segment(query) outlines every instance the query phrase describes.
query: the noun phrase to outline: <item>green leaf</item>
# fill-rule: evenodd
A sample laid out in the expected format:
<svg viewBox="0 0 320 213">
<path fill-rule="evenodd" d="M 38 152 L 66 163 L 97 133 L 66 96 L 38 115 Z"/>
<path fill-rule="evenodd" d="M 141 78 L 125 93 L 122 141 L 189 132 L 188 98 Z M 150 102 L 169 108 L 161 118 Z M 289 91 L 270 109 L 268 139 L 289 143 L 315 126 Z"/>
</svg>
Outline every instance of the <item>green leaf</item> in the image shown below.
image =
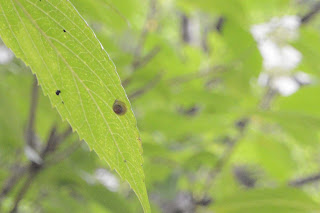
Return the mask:
<svg viewBox="0 0 320 213">
<path fill-rule="evenodd" d="M 255 212 L 264 213 L 276 212 L 283 213 L 303 213 L 318 212 L 320 209 L 319 205 L 301 191 L 297 189 L 289 188 L 280 188 L 278 189 L 261 189 L 241 192 L 236 194 L 231 197 L 219 200 L 214 204 L 212 209 L 220 213 L 257 213 Z"/>
<path fill-rule="evenodd" d="M 202 167 L 206 167 L 210 168 L 216 165 L 218 159 L 216 155 L 208 151 L 197 151 L 199 152 L 194 152 L 194 154 L 184 161 L 184 168 L 196 171 L 200 168 Z"/>
<path fill-rule="evenodd" d="M 255 23 L 261 23 L 269 20 L 273 17 L 277 17 L 285 15 L 286 15 L 293 10 L 287 6 L 290 4 L 290 0 L 258 0 L 260 1 L 252 0 L 243 0 L 241 1 L 247 13 L 251 17 L 250 22 Z"/>
<path fill-rule="evenodd" d="M 275 138 L 271 136 L 257 133 L 253 134 L 252 133 L 248 136 L 236 147 L 234 155 L 232 156 L 234 161 L 238 163 L 253 163 L 258 165 L 265 170 L 267 174 L 275 178 L 280 181 L 287 181 L 288 177 L 289 179 L 296 168 L 294 159 L 291 153 L 290 147 Z M 273 156 L 281 156 L 281 160 L 278 159 Z"/>
<path fill-rule="evenodd" d="M 141 145 L 134 115 L 113 63 L 89 27 L 69 1 L 55 0 L 48 1 L 44 0 L 35 1 L 27 0 L 1 0 L 0 9 L 0 35 L 6 45 L 29 66 L 36 75 L 44 93 L 48 96 L 53 106 L 56 107 L 62 118 L 68 121 L 74 130 L 78 132 L 80 138 L 85 140 L 91 148 L 95 150 L 99 156 L 107 162 L 111 168 L 116 170 L 123 179 L 127 180 L 137 195 L 146 213 L 150 211 L 149 203 L 145 186 L 142 165 Z M 119 116 L 113 112 L 113 105 L 116 100 L 122 101 L 129 110 L 125 115 Z M 57 90 L 61 91 L 60 95 L 56 95 Z"/>
<path fill-rule="evenodd" d="M 304 87 L 292 95 L 288 97 L 282 97 L 278 98 L 275 103 L 275 107 L 280 110 L 298 114 L 298 113 L 308 115 L 319 118 L 320 116 L 319 106 L 320 102 L 318 98 L 313 98 L 315 97 L 319 94 L 320 90 L 320 86 L 316 85 L 310 85 L 305 87 Z"/>
<path fill-rule="evenodd" d="M 111 212 L 116 213 L 120 213 L 124 212 L 128 213 L 132 213 L 131 207 L 123 197 L 119 196 L 119 194 L 109 191 L 104 187 L 100 185 L 95 185 L 87 187 L 83 187 L 84 189 L 82 194 L 88 196 L 88 200 L 90 198 L 99 203 Z"/>
<path fill-rule="evenodd" d="M 316 29 L 308 27 L 305 27 L 300 29 L 300 35 L 299 39 L 293 42 L 293 46 L 299 51 L 301 52 L 303 56 L 302 61 L 299 65 L 298 69 L 316 76 L 318 77 L 319 75 L 320 66 L 318 62 L 318 57 L 320 57 L 320 55 L 318 51 L 317 51 L 320 47 L 320 38 L 318 29 Z"/>
<path fill-rule="evenodd" d="M 316 97 L 320 91 L 320 87 L 316 85 L 312 85 L 301 88 L 294 94 L 288 97 L 280 97 L 274 102 L 275 110 L 271 112 L 260 112 L 259 115 L 266 121 L 277 124 L 290 136 L 302 145 L 312 145 L 316 146 L 319 136 L 320 128 L 320 124 L 319 101 Z"/>
<path fill-rule="evenodd" d="M 279 125 L 284 132 L 291 137 L 294 138 L 297 143 L 303 146 L 308 145 L 317 146 L 317 141 L 319 137 L 320 123 L 320 118 L 314 114 L 307 114 L 302 111 L 293 112 L 287 111 L 276 111 L 272 112 L 264 112 L 260 114 L 264 121 L 265 121 Z"/>
</svg>

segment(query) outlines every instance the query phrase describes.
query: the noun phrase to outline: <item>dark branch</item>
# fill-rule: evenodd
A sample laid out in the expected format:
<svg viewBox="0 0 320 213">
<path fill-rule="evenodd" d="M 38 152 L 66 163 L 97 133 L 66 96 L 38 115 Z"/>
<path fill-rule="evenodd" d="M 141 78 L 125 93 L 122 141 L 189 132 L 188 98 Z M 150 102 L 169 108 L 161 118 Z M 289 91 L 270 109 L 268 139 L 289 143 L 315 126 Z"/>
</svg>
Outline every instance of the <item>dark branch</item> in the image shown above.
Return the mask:
<svg viewBox="0 0 320 213">
<path fill-rule="evenodd" d="M 207 71 L 205 73 L 203 70 L 195 72 L 182 75 L 179 76 L 168 80 L 169 82 L 169 84 L 174 84 L 172 85 L 179 84 L 180 84 L 197 79 L 205 77 L 209 77 L 211 75 L 216 74 L 220 72 L 224 72 L 226 69 L 226 67 L 221 65 L 215 65 L 215 66 L 204 69 Z"/>
<path fill-rule="evenodd" d="M 133 94 L 128 95 L 128 97 L 130 100 L 131 101 L 144 94 L 149 91 L 156 86 L 159 81 L 160 81 L 162 77 L 162 73 L 158 73 L 154 78 L 141 88 L 132 93 Z"/>
<path fill-rule="evenodd" d="M 134 72 L 138 69 L 144 66 L 150 62 L 159 52 L 160 51 L 160 47 L 155 47 L 143 57 L 140 59 L 135 59 L 132 63 L 131 68 L 132 66 L 132 72 Z M 131 76 L 122 81 L 122 86 L 125 87 L 132 81 L 133 77 Z"/>
<path fill-rule="evenodd" d="M 34 162 L 30 162 L 29 166 L 25 168 L 18 173 L 14 175 L 9 178 L 7 183 L 3 190 L 5 192 L 5 196 L 16 184 L 18 180 L 20 180 L 23 175 L 28 174 L 28 176 L 22 187 L 20 189 L 14 201 L 13 209 L 9 212 L 12 213 L 16 213 L 20 202 L 23 198 L 29 189 L 32 183 L 39 172 L 45 168 L 45 163 L 44 159 L 46 159 L 51 153 L 55 152 L 59 144 L 63 141 L 65 141 L 68 136 L 72 133 L 72 129 L 69 127 L 63 132 L 59 135 L 57 132 L 56 126 L 53 126 L 49 134 L 46 144 L 43 148 L 40 154 L 40 156 L 43 160 L 41 164 L 38 164 Z"/>
<path fill-rule="evenodd" d="M 29 146 L 34 149 L 35 147 L 35 139 L 34 141 L 35 136 L 34 129 L 36 116 L 36 112 L 38 101 L 38 83 L 36 77 L 34 77 L 34 80 L 32 85 L 31 94 L 30 106 L 29 115 L 28 121 L 25 134 L 26 138 L 26 142 L 27 146 Z M 14 170 L 13 170 L 12 174 L 6 181 L 2 189 L 1 190 L 0 197 L 0 201 L 8 194 L 9 194 L 14 187 L 22 178 L 28 170 L 28 167 L 24 166 L 20 166 L 18 164 Z"/>
<path fill-rule="evenodd" d="M 207 206 L 213 202 L 212 198 L 208 197 L 203 197 L 202 199 L 198 200 L 194 200 L 195 205 L 203 206 Z"/>
<path fill-rule="evenodd" d="M 220 16 L 216 24 L 215 28 L 220 34 L 222 32 L 224 24 L 225 24 L 225 18 L 221 16 L 221 18 Z"/>
<path fill-rule="evenodd" d="M 52 127 L 49 137 L 47 141 L 47 143 L 43 150 L 41 154 L 42 159 L 43 158 L 48 154 L 55 151 L 59 144 L 65 140 L 69 136 L 70 136 L 72 132 L 72 128 L 70 127 L 68 127 L 65 131 L 60 134 L 57 134 L 56 131 L 56 126 Z"/>
<path fill-rule="evenodd" d="M 182 38 L 183 42 L 188 43 L 190 43 L 191 39 L 190 30 L 190 21 L 188 17 L 184 14 L 183 14 L 181 18 L 181 24 Z"/>
<path fill-rule="evenodd" d="M 134 70 L 135 70 L 146 65 L 149 62 L 158 54 L 161 48 L 158 46 L 155 47 L 143 57 L 141 59 L 134 61 L 132 65 L 133 69 Z"/>
<path fill-rule="evenodd" d="M 300 23 L 302 24 L 306 24 L 310 22 L 320 11 L 320 2 L 317 2 L 310 11 L 303 16 L 301 18 Z"/>
<path fill-rule="evenodd" d="M 81 143 L 81 141 L 75 141 L 68 147 L 63 150 L 63 151 L 55 153 L 53 158 L 47 161 L 46 164 L 47 167 L 55 164 L 62 161 L 72 154 L 75 151 L 80 147 Z"/>
<path fill-rule="evenodd" d="M 289 184 L 290 186 L 299 187 L 300 187 L 307 184 L 311 184 L 317 182 L 319 182 L 320 180 L 320 173 L 318 173 L 316 174 L 310 175 L 310 176 L 294 180 L 290 181 Z"/>
<path fill-rule="evenodd" d="M 136 47 L 134 48 L 133 57 L 131 64 L 131 70 L 133 74 L 137 69 L 142 67 L 146 65 L 149 62 L 157 55 L 161 48 L 157 47 L 156 47 L 144 56 L 142 58 L 142 51 L 147 37 L 149 33 L 150 24 L 150 20 L 151 20 L 155 17 L 156 13 L 157 5 L 156 0 L 150 0 L 149 11 L 145 20 L 145 22 L 141 33 L 138 39 L 138 41 Z M 122 83 L 123 88 L 124 87 L 128 85 L 132 80 L 133 79 L 132 75 L 121 81 L 123 82 Z"/>
<path fill-rule="evenodd" d="M 49 136 L 49 139 L 48 137 L 46 145 L 43 149 L 40 155 L 42 159 L 46 157 L 46 156 L 49 152 L 53 152 L 55 149 L 57 141 L 56 130 L 56 126 L 53 126 L 51 129 Z"/>
<path fill-rule="evenodd" d="M 17 213 L 18 207 L 20 202 L 23 198 L 24 196 L 27 192 L 30 187 L 32 182 L 33 182 L 34 178 L 38 173 L 39 172 L 31 172 L 28 177 L 19 191 L 13 205 L 12 211 L 11 209 L 10 213 Z"/>
<path fill-rule="evenodd" d="M 24 167 L 19 167 L 13 170 L 12 175 L 8 178 L 3 187 L 1 190 L 0 198 L 0 202 L 12 189 L 15 185 L 19 182 L 26 172 L 28 168 L 26 166 Z"/>
<path fill-rule="evenodd" d="M 155 16 L 156 12 L 156 0 L 151 0 L 150 3 L 149 11 L 145 21 L 143 29 L 140 35 L 139 40 L 134 52 L 134 56 L 133 63 L 138 60 L 138 59 L 141 55 L 141 51 L 143 46 L 144 46 L 145 41 L 149 32 L 149 21 Z"/>
<path fill-rule="evenodd" d="M 215 168 L 208 174 L 206 182 L 207 182 L 206 186 L 210 186 L 211 184 L 212 179 L 220 173 L 224 167 L 229 161 L 234 151 L 236 146 L 243 138 L 244 137 L 249 124 L 250 124 L 250 119 L 249 117 L 245 117 L 240 119 L 235 122 L 235 125 L 238 131 L 238 134 L 232 138 L 233 137 L 226 136 L 225 139 L 227 146 L 224 151 L 222 155 L 216 164 Z M 262 108 L 264 110 L 268 110 L 270 107 L 272 101 L 275 97 L 276 93 L 275 94 L 274 90 L 269 87 L 263 97 L 262 97 L 260 105 L 258 107 Z M 206 193 L 207 194 L 210 187 L 207 187 L 205 194 Z"/>
<path fill-rule="evenodd" d="M 269 87 L 266 92 L 260 103 L 259 107 L 261 108 L 259 109 L 266 110 L 270 109 L 271 104 L 274 99 L 278 93 L 277 91 Z"/>
</svg>

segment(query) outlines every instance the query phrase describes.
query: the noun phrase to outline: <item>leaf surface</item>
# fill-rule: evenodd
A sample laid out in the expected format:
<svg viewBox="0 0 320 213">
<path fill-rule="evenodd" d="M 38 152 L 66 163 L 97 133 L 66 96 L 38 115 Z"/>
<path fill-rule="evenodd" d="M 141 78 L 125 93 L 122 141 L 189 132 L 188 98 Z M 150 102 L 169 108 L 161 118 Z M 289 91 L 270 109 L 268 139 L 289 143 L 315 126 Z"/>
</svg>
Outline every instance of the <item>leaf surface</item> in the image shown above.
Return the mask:
<svg viewBox="0 0 320 213">
<path fill-rule="evenodd" d="M 74 130 L 78 132 L 80 138 L 85 140 L 91 148 L 95 150 L 99 157 L 107 162 L 111 168 L 116 170 L 121 177 L 129 183 L 137 195 L 146 213 L 150 211 L 148 199 L 144 181 L 144 175 L 142 167 L 142 149 L 134 115 L 113 63 L 93 32 L 70 2 L 62 0 L 0 0 L 0 36 L 7 46 L 30 67 L 36 75 L 44 93 L 48 96 L 52 104 L 58 111 L 63 119 L 68 121 Z M 128 110 L 125 114 L 121 116 L 113 112 L 113 105 L 116 100 L 123 102 Z"/>
</svg>

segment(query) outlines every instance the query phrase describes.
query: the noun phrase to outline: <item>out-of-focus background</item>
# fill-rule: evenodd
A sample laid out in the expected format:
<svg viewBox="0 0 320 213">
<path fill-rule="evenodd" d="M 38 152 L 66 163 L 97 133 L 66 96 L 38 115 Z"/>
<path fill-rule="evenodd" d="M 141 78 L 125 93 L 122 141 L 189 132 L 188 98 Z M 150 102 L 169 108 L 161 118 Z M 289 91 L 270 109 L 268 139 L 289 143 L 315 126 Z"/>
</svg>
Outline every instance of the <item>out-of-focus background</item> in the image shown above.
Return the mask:
<svg viewBox="0 0 320 213">
<path fill-rule="evenodd" d="M 212 212 L 242 213 L 257 212 L 313 212 L 320 203 L 320 82 L 320 14 L 320 1 L 311 0 L 99 0 L 70 0 L 90 25 L 114 62 L 135 112 L 142 140 L 146 183 L 153 212 L 175 213 Z M 71 133 L 67 123 L 62 123 L 58 114 L 51 106 L 47 97 L 43 96 L 30 71 L 4 44 L 0 42 L 0 212 L 8 212 L 14 205 L 19 204 L 19 213 L 68 213 L 72 212 L 119 213 L 142 212 L 139 202 L 127 184 L 122 180 L 82 142 L 78 141 L 77 135 Z M 36 176 L 30 176 L 30 163 L 41 167 Z M 28 144 L 30 136 L 36 139 L 34 144 Z M 43 147 L 48 147 L 48 152 L 42 154 Z"/>
</svg>

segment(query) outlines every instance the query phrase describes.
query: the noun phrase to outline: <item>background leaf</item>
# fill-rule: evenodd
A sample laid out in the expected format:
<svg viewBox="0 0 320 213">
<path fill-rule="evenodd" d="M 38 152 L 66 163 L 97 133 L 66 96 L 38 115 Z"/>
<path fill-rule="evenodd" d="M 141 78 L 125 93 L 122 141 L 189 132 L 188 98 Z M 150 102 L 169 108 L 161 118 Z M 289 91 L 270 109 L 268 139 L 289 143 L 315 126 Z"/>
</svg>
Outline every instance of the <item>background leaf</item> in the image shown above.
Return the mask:
<svg viewBox="0 0 320 213">
<path fill-rule="evenodd" d="M 271 212 L 280 212 L 287 213 L 292 212 L 299 213 L 316 212 L 320 209 L 318 205 L 310 198 L 302 192 L 296 189 L 284 188 L 280 188 L 278 189 L 262 189 L 242 192 L 238 193 L 231 197 L 218 201 L 212 209 L 220 213 L 241 213 L 246 212 L 251 213 L 260 212 L 264 213 Z"/>
</svg>

